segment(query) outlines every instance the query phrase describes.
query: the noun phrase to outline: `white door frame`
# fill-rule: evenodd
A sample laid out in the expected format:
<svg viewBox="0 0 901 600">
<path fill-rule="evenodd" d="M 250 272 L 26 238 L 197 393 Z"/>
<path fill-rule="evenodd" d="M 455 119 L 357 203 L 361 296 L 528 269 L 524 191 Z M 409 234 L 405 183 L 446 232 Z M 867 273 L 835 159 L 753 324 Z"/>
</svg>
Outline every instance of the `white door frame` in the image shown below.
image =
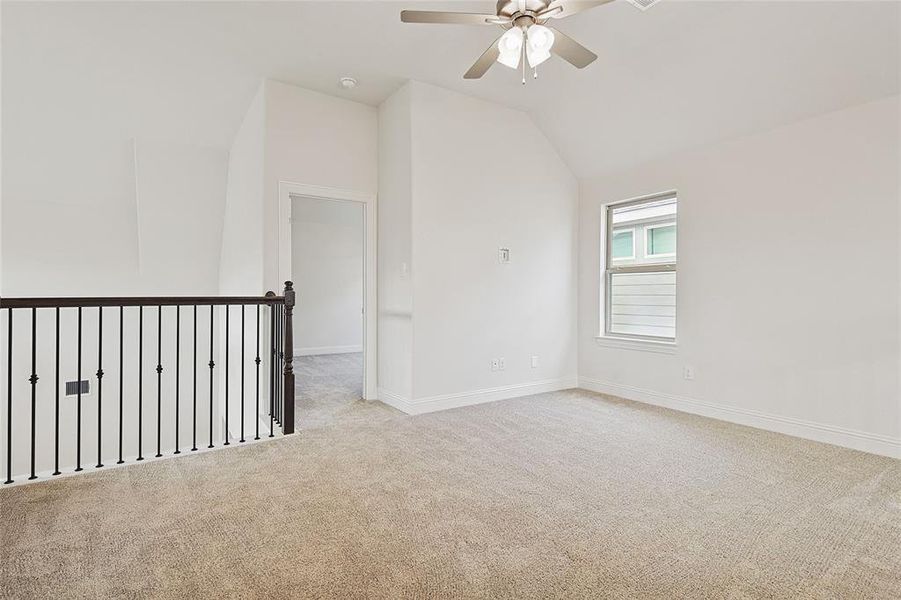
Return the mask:
<svg viewBox="0 0 901 600">
<path fill-rule="evenodd" d="M 363 307 L 363 398 L 369 400 L 377 400 L 377 321 L 374 317 L 377 304 L 377 292 L 376 288 L 377 276 L 377 228 L 376 195 L 371 193 L 283 181 L 279 181 L 278 259 L 277 264 L 280 281 L 291 280 L 292 266 L 291 200 L 293 196 L 339 201 L 361 202 L 364 213 L 364 282 Z M 298 303 L 303 302 L 304 289 L 295 282 L 297 293 Z"/>
</svg>

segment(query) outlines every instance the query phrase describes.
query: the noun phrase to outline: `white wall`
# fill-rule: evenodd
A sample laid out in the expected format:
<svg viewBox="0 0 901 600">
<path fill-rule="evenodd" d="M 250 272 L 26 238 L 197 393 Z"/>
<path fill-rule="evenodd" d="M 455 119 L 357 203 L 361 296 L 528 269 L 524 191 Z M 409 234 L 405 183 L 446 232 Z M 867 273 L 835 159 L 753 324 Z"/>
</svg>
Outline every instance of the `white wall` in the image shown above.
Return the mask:
<svg viewBox="0 0 901 600">
<path fill-rule="evenodd" d="M 407 211 L 411 214 L 412 348 L 412 396 L 386 399 L 414 413 L 575 385 L 576 239 L 577 182 L 525 113 L 414 81 L 392 105 L 383 109 L 383 122 L 402 122 L 406 94 L 410 94 L 410 208 L 398 210 L 393 227 L 403 226 Z M 498 260 L 498 248 L 510 247 L 513 261 L 503 266 Z M 403 254 L 400 248 L 382 280 L 399 270 Z M 405 160 L 403 134 L 399 134 L 394 149 L 399 160 Z M 392 181 L 399 202 L 405 197 L 404 182 Z M 505 358 L 505 370 L 491 371 L 491 359 Z M 392 177 L 403 178 L 403 167 L 392 172 Z M 524 166 L 511 177 L 509 166 Z M 538 356 L 538 366 L 531 368 L 531 356 Z M 380 361 L 396 360 L 390 356 L 380 356 Z"/>
<path fill-rule="evenodd" d="M 377 193 L 378 147 L 378 125 L 376 108 L 274 81 L 265 81 L 265 90 L 264 245 L 264 282 L 267 288 L 280 293 L 284 285 L 278 276 L 278 185 L 279 181 L 336 188 L 371 194 Z M 302 300 L 304 289 L 296 289 Z"/>
<path fill-rule="evenodd" d="M 224 294 L 241 295 L 259 295 L 264 294 L 262 273 L 263 263 L 263 219 L 265 116 L 265 86 L 261 85 L 250 105 L 229 151 L 226 198 L 219 272 L 219 291 Z"/>
<path fill-rule="evenodd" d="M 93 207 L 90 192 L 105 188 L 101 173 L 83 189 L 74 187 L 63 205 L 41 195 L 41 186 L 32 186 L 4 168 L 4 250 L 2 258 L 3 296 L 212 295 L 218 290 L 218 263 L 225 189 L 226 153 L 222 150 L 160 140 L 125 141 L 132 146 L 126 176 L 131 179 L 131 193 Z M 122 406 L 124 457 L 134 457 L 137 451 L 138 389 L 143 390 L 142 423 L 144 457 L 155 455 L 157 427 L 157 308 L 144 309 L 142 385 L 138 385 L 138 308 L 127 308 L 123 314 L 123 383 Z M 41 309 L 37 318 L 37 472 L 50 472 L 53 466 L 55 382 L 53 309 Z M 26 473 L 29 467 L 30 387 L 30 313 L 17 310 L 14 325 L 13 472 Z M 117 459 L 119 407 L 119 310 L 114 307 L 104 309 L 103 350 L 102 456 L 106 465 Z M 93 393 L 84 397 L 81 426 L 84 467 L 97 463 L 98 383 L 98 308 L 83 310 L 82 377 L 91 381 Z M 179 412 L 181 450 L 190 448 L 193 392 L 192 365 L 203 383 L 208 376 L 208 351 L 201 350 L 195 364 L 192 359 L 193 309 L 181 309 Z M 163 308 L 162 334 L 163 396 L 160 435 L 163 452 L 171 452 L 175 443 L 175 307 Z M 76 309 L 60 310 L 60 385 L 77 379 Z M 64 471 L 75 465 L 76 399 L 63 396 L 60 401 L 60 466 Z M 209 416 L 208 386 L 200 384 L 198 414 L 200 438 L 205 441 Z M 201 349 L 208 348 L 209 332 L 206 307 L 202 307 L 197 329 Z M 20 148 L 29 141 L 10 135 L 9 149 Z M 0 374 L 6 380 L 6 348 L 3 344 Z M 84 149 L 88 159 L 102 160 L 89 147 Z M 0 337 L 6 340 L 6 317 L 0 327 Z M 111 176 L 119 174 L 115 162 L 108 164 Z M 60 145 L 76 144 L 65 136 Z M 217 418 L 214 435 L 221 440 Z"/>
<path fill-rule="evenodd" d="M 93 206 L 90 192 L 105 188 L 101 173 L 84 189 L 72 188 L 69 206 L 41 196 L 41 186 L 32 186 L 4 168 L 4 217 L 3 296 L 206 295 L 217 293 L 219 252 L 225 190 L 226 152 L 169 141 L 133 140 L 127 173 L 132 191 L 118 202 Z M 209 418 L 208 389 L 208 308 L 202 307 L 197 329 L 201 350 L 195 364 L 192 360 L 193 309 L 186 307 L 181 310 L 179 408 L 181 449 L 190 448 L 193 392 L 192 366 L 200 373 L 198 417 L 200 437 L 205 441 Z M 54 310 L 38 310 L 37 333 L 37 471 L 52 472 L 54 440 L 55 366 Z M 30 313 L 17 310 L 14 325 L 13 472 L 26 473 L 29 467 L 30 389 Z M 119 409 L 119 310 L 114 307 L 104 309 L 103 346 L 102 456 L 104 464 L 113 464 L 117 457 Z M 97 463 L 98 383 L 98 308 L 83 310 L 82 377 L 91 381 L 92 393 L 84 397 L 81 423 L 83 466 Z M 123 314 L 123 388 L 122 405 L 124 456 L 135 457 L 137 450 L 138 414 L 138 308 L 127 308 Z M 144 309 L 142 433 L 145 458 L 156 453 L 157 413 L 157 308 Z M 163 396 L 160 437 L 163 451 L 169 453 L 175 445 L 175 307 L 163 308 L 162 334 Z M 77 346 L 76 309 L 60 310 L 60 385 L 77 379 Z M 60 466 L 65 471 L 75 464 L 76 417 L 75 398 L 60 397 Z M 6 381 L 6 345 L 2 349 L 0 376 Z M 11 135 L 9 148 L 19 148 L 28 141 Z M 0 325 L 0 337 L 6 341 L 7 321 L 4 316 Z M 84 149 L 88 159 L 98 159 L 90 147 Z M 217 416 L 213 435 L 222 439 Z M 115 162 L 108 164 L 112 176 L 117 174 Z M 74 140 L 64 137 L 59 144 L 75 144 Z M 5 427 L 1 452 L 5 455 Z"/>
<path fill-rule="evenodd" d="M 884 453 L 898 453 L 901 434 L 901 404 L 899 390 L 899 98 L 893 97 L 655 162 L 619 174 L 582 182 L 580 260 L 579 374 L 584 387 L 767 428 Z M 601 346 L 595 339 L 599 328 L 599 232 L 601 204 L 672 189 L 679 191 L 679 245 L 677 326 L 678 350 L 672 355 Z M 695 367 L 695 380 L 682 378 L 683 366 Z"/>
<path fill-rule="evenodd" d="M 219 265 L 227 170 L 226 153 L 220 149 L 138 140 L 135 160 L 140 286 L 154 294 L 165 295 L 214 294 L 218 287 Z"/>
<path fill-rule="evenodd" d="M 90 31 L 70 25 L 72 18 L 86 7 L 7 3 L 3 5 L 2 186 L 3 216 L 0 254 L 3 295 L 95 295 L 152 294 L 177 284 L 184 293 L 214 293 L 218 269 L 217 239 L 221 232 L 226 146 L 210 120 L 190 109 L 190 95 L 201 84 L 149 66 L 168 48 L 145 54 L 98 21 L 90 23 Z M 181 211 L 176 222 L 169 221 L 176 198 L 192 197 L 197 210 Z M 195 261 L 172 261 L 170 250 L 191 251 Z M 115 65 L 124 56 L 131 57 L 131 71 L 124 72 Z M 201 227 L 205 233 L 184 235 Z"/>
<path fill-rule="evenodd" d="M 217 292 L 227 158 L 226 150 L 197 144 L 192 137 L 131 136 L 146 129 L 140 111 L 117 105 L 94 87 L 79 88 L 71 102 L 55 102 L 51 108 L 34 102 L 34 97 L 59 97 L 58 92 L 46 95 L 58 66 L 50 58 L 7 53 L 4 59 L 4 77 L 12 77 L 16 84 L 4 86 L 3 107 L 2 221 L 1 296 L 209 295 Z M 53 467 L 54 379 L 54 310 L 38 310 L 37 471 L 51 471 Z M 30 414 L 30 314 L 17 310 L 14 325 L 13 473 L 28 471 Z M 104 309 L 104 391 L 102 409 L 102 452 L 105 465 L 115 463 L 118 443 L 119 316 L 116 308 Z M 83 379 L 91 380 L 93 393 L 83 398 L 82 431 L 83 466 L 97 463 L 97 308 L 83 310 Z M 123 444 L 126 459 L 137 453 L 138 309 L 129 307 L 124 314 Z M 144 317 L 143 395 L 142 426 L 145 456 L 154 456 L 156 445 L 156 308 L 147 308 Z M 164 310 L 162 333 L 164 375 L 161 443 L 165 452 L 174 448 L 174 308 Z M 182 308 L 180 404 L 181 448 L 190 447 L 191 402 L 191 313 Z M 77 379 L 76 309 L 61 310 L 60 384 Z M 65 470 L 75 465 L 76 400 L 62 396 L 60 403 L 60 466 Z M 198 420 L 203 433 L 209 417 L 206 386 L 199 386 Z M 209 356 L 201 352 L 196 365 L 203 383 Z M 0 351 L 0 377 L 6 381 L 6 345 Z M 199 319 L 198 339 L 209 340 L 208 323 Z M 85 111 L 116 114 L 108 119 L 85 119 Z M 0 454 L 5 462 L 5 426 L 0 433 Z M 6 317 L 0 325 L 0 338 L 6 340 Z"/>
<path fill-rule="evenodd" d="M 363 336 L 364 234 L 363 205 L 359 203 L 299 197 L 292 199 L 292 281 L 303 290 L 302 300 L 294 310 L 294 341 L 295 355 L 306 355 L 357 352 L 362 352 Z"/>
<path fill-rule="evenodd" d="M 378 237 L 378 385 L 380 398 L 391 397 L 405 399 L 412 398 L 412 371 L 414 358 L 412 352 L 413 318 L 411 270 L 412 258 L 412 225 L 411 84 L 407 84 L 379 106 L 378 188 L 379 192 Z"/>
<path fill-rule="evenodd" d="M 1 296 L 208 295 L 217 292 L 228 149 L 212 120 L 197 114 L 187 102 L 200 83 L 147 67 L 143 54 L 98 21 L 96 32 L 71 26 L 72 12 L 85 8 L 23 4 L 3 6 L 2 173 L 2 244 L 0 248 Z M 52 470 L 54 382 L 54 310 L 38 310 L 37 470 Z M 18 310 L 15 321 L 13 417 L 14 472 L 28 469 L 30 413 L 30 314 Z M 115 462 L 118 438 L 118 309 L 104 309 L 104 376 L 102 450 L 106 465 Z M 83 378 L 92 380 L 94 392 L 82 400 L 83 465 L 94 465 L 97 459 L 97 308 L 83 311 Z M 134 456 L 137 448 L 137 308 L 124 312 L 123 440 L 125 457 Z M 153 456 L 156 443 L 156 309 L 144 313 L 143 416 L 144 455 Z M 174 309 L 164 309 L 161 441 L 165 452 L 174 446 Z M 183 308 L 181 338 L 181 443 L 190 442 L 191 402 L 190 313 Z M 61 310 L 60 383 L 76 379 L 75 309 Z M 63 469 L 75 463 L 75 399 L 62 397 L 60 405 L 60 459 Z M 197 363 L 200 374 L 198 417 L 202 426 L 209 417 L 204 381 L 208 357 L 201 351 Z M 129 72 L 112 65 L 125 54 L 133 57 Z M 0 376 L 6 381 L 6 344 L 0 351 Z M 208 326 L 201 317 L 197 337 L 208 340 Z M 5 340 L 6 317 L 0 323 L 0 337 Z M 6 442 L 0 437 L 0 455 L 5 452 Z M 153 51 L 151 61 L 159 59 L 159 47 Z"/>
</svg>

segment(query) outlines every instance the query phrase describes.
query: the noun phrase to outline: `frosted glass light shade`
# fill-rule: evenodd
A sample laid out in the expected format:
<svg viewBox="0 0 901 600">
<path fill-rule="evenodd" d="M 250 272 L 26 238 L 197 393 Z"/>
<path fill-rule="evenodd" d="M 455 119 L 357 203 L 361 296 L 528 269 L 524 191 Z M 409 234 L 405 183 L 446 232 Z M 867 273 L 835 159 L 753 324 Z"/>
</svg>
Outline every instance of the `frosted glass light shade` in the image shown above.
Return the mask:
<svg viewBox="0 0 901 600">
<path fill-rule="evenodd" d="M 498 43 L 499 54 L 497 62 L 511 68 L 516 69 L 519 65 L 521 57 L 523 41 L 523 32 L 519 27 L 514 27 L 503 34 Z"/>
<path fill-rule="evenodd" d="M 545 26 L 539 25 L 533 25 L 528 30 L 528 36 L 526 52 L 529 64 L 533 67 L 535 67 L 547 60 L 550 56 L 550 51 L 553 46 L 555 39 L 553 31 Z"/>
</svg>

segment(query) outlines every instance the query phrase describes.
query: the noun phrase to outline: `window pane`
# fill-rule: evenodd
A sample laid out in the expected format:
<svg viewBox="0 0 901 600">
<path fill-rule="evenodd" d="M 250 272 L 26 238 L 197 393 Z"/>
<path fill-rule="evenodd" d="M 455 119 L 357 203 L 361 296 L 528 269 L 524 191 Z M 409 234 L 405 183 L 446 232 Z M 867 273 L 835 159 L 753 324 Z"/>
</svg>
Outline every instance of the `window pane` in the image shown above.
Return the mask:
<svg viewBox="0 0 901 600">
<path fill-rule="evenodd" d="M 612 246 L 612 255 L 614 259 L 627 258 L 632 258 L 634 249 L 633 242 L 633 230 L 627 230 L 625 231 L 615 231 L 613 235 Z"/>
<path fill-rule="evenodd" d="M 647 231 L 647 252 L 648 256 L 666 254 L 676 254 L 676 225 L 668 225 L 660 227 L 650 228 Z"/>
<path fill-rule="evenodd" d="M 675 338 L 676 300 L 676 272 L 635 273 L 612 273 L 610 277 L 610 298 L 611 306 L 608 331 L 617 334 Z"/>
</svg>

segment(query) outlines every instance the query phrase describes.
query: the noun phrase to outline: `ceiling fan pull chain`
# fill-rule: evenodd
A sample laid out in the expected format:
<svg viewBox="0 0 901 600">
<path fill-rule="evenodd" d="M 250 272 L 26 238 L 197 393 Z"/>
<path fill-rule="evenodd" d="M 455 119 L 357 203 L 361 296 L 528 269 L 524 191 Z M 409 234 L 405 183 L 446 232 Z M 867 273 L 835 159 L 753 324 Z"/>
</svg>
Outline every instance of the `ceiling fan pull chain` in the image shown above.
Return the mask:
<svg viewBox="0 0 901 600">
<path fill-rule="evenodd" d="M 522 75 L 522 85 L 526 85 L 526 74 L 527 64 L 526 48 L 528 41 L 528 29 L 524 30 L 523 41 L 521 49 Z"/>
</svg>

